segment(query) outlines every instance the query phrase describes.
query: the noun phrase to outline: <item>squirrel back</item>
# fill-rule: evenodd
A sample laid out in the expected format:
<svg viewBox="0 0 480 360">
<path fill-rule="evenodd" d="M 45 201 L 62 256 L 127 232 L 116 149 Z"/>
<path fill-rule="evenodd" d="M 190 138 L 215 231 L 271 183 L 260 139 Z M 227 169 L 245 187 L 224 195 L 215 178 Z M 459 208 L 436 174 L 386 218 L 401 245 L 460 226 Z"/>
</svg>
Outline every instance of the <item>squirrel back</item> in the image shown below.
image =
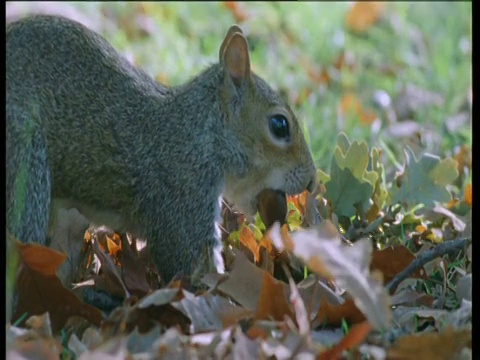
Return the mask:
<svg viewBox="0 0 480 360">
<path fill-rule="evenodd" d="M 117 53 L 105 39 L 78 23 L 61 17 L 41 15 L 23 19 L 8 25 L 6 35 L 7 229 L 22 241 L 44 243 L 54 202 L 61 200 L 85 213 L 93 221 L 109 225 L 117 215 L 125 228 L 146 239 L 161 274 L 168 280 L 179 272 L 199 275 L 214 269 L 221 270 L 220 243 L 215 223 L 219 220 L 219 198 L 222 194 L 247 214 L 252 215 L 257 211 L 257 196 L 265 188 L 292 194 L 316 187 L 315 169 L 299 123 L 290 109 L 270 86 L 251 71 L 247 41 L 239 27 L 232 25 L 220 48 L 219 61 L 185 84 L 177 87 L 167 87 L 156 82 Z"/>
</svg>

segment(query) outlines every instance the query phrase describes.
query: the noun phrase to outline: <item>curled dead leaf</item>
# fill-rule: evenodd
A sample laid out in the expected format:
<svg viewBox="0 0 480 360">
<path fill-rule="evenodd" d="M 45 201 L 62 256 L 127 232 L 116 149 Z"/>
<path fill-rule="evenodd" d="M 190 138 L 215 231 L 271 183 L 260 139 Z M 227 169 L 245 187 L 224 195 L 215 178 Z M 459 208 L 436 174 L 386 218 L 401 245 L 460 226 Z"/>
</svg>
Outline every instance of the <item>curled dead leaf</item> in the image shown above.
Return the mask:
<svg viewBox="0 0 480 360">
<path fill-rule="evenodd" d="M 354 3 L 348 12 L 345 19 L 346 26 L 352 31 L 358 33 L 362 33 L 369 29 L 373 25 L 378 21 L 382 13 L 385 4 L 381 2 L 365 2 L 359 1 Z"/>
</svg>

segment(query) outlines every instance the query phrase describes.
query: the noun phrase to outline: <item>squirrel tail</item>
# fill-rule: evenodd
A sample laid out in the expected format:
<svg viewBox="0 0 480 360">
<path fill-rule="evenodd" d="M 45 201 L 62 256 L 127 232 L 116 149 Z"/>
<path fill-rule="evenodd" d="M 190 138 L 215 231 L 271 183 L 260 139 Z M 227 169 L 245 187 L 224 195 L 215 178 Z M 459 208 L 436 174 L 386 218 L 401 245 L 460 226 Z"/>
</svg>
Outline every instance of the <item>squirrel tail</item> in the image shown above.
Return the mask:
<svg viewBox="0 0 480 360">
<path fill-rule="evenodd" d="M 44 138 L 33 117 L 40 114 L 27 112 L 11 104 L 7 109 L 7 119 L 8 135 L 6 141 L 6 185 L 7 230 L 19 240 L 26 243 L 33 242 L 45 244 L 51 197 L 51 177 L 47 162 L 47 150 Z"/>
</svg>

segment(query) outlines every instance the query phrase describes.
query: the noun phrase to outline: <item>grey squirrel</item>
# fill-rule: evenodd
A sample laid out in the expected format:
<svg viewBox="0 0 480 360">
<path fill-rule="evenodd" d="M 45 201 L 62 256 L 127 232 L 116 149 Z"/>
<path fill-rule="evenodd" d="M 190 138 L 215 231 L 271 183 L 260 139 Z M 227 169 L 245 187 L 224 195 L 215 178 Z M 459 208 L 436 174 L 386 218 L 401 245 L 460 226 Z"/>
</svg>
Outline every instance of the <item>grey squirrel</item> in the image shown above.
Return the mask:
<svg viewBox="0 0 480 360">
<path fill-rule="evenodd" d="M 212 270 L 222 271 L 221 245 L 216 224 L 220 216 L 221 194 L 248 216 L 257 212 L 257 197 L 263 189 L 272 189 L 289 195 L 316 188 L 316 170 L 300 124 L 290 108 L 266 82 L 251 71 L 247 40 L 238 26 L 232 25 L 220 47 L 219 61 L 185 84 L 177 87 L 166 87 L 129 63 L 102 37 L 79 23 L 59 16 L 36 15 L 8 24 L 6 31 L 6 184 L 7 230 L 22 242 L 45 243 L 54 215 L 55 204 L 75 207 L 96 223 L 123 227 L 148 241 L 148 246 L 160 273 L 167 281 L 180 272 L 198 280 L 201 275 Z"/>
</svg>

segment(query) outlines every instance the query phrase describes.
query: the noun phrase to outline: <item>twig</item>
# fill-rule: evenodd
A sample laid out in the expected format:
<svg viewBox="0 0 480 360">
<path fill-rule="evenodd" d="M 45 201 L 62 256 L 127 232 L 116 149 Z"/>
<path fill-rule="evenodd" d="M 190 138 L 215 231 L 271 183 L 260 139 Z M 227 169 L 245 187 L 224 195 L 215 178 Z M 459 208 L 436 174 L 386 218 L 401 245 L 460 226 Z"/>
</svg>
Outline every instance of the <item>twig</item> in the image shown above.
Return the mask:
<svg viewBox="0 0 480 360">
<path fill-rule="evenodd" d="M 417 270 L 430 261 L 436 258 L 444 255 L 453 253 L 466 247 L 467 243 L 471 241 L 470 236 L 465 238 L 461 238 L 450 241 L 444 242 L 436 246 L 432 249 L 424 252 L 417 257 L 409 266 L 395 276 L 386 286 L 386 287 L 389 292 L 397 286 L 412 273 Z"/>
</svg>

